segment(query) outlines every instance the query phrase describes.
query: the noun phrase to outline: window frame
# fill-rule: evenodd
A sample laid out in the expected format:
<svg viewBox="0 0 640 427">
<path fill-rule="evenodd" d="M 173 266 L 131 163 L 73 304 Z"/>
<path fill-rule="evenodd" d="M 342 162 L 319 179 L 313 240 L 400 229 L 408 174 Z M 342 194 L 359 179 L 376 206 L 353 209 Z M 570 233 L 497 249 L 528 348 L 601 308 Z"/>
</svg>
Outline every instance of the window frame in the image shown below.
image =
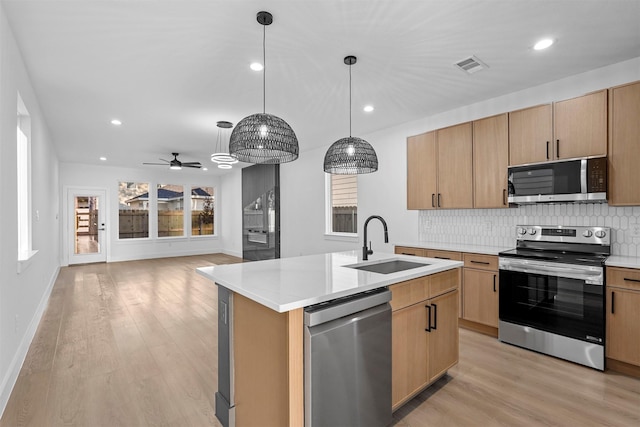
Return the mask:
<svg viewBox="0 0 640 427">
<path fill-rule="evenodd" d="M 25 270 L 31 263 L 34 256 L 39 251 L 33 249 L 33 221 L 31 212 L 33 207 L 32 180 L 32 145 L 31 118 L 19 93 L 17 94 L 16 137 L 16 184 L 17 234 L 17 270 L 18 274 Z"/>
</svg>

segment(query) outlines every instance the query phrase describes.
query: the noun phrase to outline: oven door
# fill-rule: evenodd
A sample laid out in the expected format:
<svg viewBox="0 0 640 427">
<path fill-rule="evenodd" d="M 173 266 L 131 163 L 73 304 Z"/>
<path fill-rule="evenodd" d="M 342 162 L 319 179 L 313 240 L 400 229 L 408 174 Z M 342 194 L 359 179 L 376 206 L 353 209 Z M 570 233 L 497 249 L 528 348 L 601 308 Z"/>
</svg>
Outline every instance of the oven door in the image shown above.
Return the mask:
<svg viewBox="0 0 640 427">
<path fill-rule="evenodd" d="M 592 343 L 604 345 L 605 333 L 605 322 L 604 271 L 603 267 L 583 266 L 543 262 L 525 259 L 500 258 L 500 271 L 499 316 L 501 321 L 522 325 Z"/>
</svg>

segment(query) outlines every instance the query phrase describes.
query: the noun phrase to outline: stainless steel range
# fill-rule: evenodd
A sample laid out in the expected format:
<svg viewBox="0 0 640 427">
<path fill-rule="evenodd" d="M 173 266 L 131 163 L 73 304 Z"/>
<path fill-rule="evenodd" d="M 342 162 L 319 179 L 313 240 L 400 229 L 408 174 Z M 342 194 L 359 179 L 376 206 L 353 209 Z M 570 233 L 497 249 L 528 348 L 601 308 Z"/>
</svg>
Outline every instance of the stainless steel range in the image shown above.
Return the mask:
<svg viewBox="0 0 640 427">
<path fill-rule="evenodd" d="M 605 272 L 604 263 L 610 252 L 610 229 L 606 227 L 558 226 L 523 226 L 516 226 L 517 248 L 499 253 L 500 284 L 499 303 L 499 339 L 505 342 L 568 360 L 604 371 L 605 317 Z"/>
</svg>

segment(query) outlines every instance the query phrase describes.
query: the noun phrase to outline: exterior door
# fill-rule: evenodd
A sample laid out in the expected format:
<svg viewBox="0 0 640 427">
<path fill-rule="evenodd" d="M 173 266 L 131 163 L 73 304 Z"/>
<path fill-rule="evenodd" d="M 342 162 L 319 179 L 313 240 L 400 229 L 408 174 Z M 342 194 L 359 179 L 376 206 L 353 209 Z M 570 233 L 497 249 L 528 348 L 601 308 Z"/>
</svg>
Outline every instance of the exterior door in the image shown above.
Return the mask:
<svg viewBox="0 0 640 427">
<path fill-rule="evenodd" d="M 68 189 L 68 206 L 69 264 L 106 262 L 106 208 L 106 191 L 91 189 Z"/>
</svg>

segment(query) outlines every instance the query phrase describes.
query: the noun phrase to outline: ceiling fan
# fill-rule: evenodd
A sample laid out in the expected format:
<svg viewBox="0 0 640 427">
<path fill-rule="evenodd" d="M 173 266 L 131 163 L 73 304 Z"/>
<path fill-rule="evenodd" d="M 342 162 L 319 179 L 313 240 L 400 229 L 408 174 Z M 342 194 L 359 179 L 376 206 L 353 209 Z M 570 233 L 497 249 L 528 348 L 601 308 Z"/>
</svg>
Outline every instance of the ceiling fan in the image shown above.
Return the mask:
<svg viewBox="0 0 640 427">
<path fill-rule="evenodd" d="M 174 159 L 170 161 L 163 159 L 158 159 L 166 163 L 142 163 L 145 165 L 160 165 L 164 166 L 169 165 L 170 169 L 179 170 L 183 167 L 194 168 L 201 168 L 201 162 L 182 162 L 177 159 L 179 153 L 171 153 L 174 157 Z"/>
</svg>

